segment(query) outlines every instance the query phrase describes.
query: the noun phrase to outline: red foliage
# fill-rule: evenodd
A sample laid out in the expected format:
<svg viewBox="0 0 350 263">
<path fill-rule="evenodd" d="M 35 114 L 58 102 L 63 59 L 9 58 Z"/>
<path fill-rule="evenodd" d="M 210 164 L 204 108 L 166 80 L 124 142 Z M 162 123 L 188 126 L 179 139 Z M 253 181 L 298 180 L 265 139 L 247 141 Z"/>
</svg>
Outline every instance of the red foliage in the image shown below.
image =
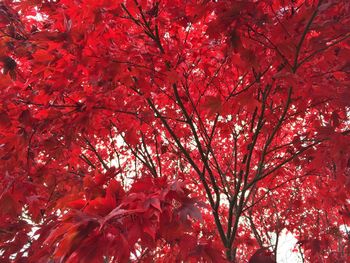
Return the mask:
<svg viewBox="0 0 350 263">
<path fill-rule="evenodd" d="M 276 262 L 279 237 L 289 230 L 298 240 L 296 250 L 306 262 L 350 262 L 349 232 L 350 136 L 350 66 L 350 5 L 349 1 L 321 0 L 201 1 L 99 0 L 19 1 L 5 0 L 0 2 L 0 241 L 0 262 L 9 262 Z"/>
<path fill-rule="evenodd" d="M 250 257 L 249 263 L 276 263 L 276 261 L 274 260 L 272 252 L 269 251 L 263 248 L 261 248 L 256 251 L 251 258 Z"/>
</svg>

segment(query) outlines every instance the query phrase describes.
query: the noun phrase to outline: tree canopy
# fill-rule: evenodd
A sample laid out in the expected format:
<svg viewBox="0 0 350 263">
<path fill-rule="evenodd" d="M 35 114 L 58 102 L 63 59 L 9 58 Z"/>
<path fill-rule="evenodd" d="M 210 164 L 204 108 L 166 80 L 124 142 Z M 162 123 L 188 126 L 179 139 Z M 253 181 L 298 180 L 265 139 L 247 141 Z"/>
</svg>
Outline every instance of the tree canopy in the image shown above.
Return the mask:
<svg viewBox="0 0 350 263">
<path fill-rule="evenodd" d="M 298 240 L 295 249 L 303 262 L 350 262 L 349 232 L 350 214 L 349 192 L 350 180 L 350 30 L 350 2 L 345 0 L 220 0 L 214 1 L 152 0 L 33 0 L 19 1 L 5 0 L 0 2 L 0 188 L 0 262 L 229 262 L 276 263 L 279 239 L 286 230 Z"/>
</svg>

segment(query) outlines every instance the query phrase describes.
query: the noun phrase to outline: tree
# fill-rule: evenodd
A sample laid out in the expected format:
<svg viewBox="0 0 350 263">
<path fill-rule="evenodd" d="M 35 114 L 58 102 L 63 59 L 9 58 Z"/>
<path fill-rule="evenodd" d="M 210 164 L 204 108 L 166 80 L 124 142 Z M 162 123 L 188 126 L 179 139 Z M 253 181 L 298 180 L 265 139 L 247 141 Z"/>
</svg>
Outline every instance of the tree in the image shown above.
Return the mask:
<svg viewBox="0 0 350 263">
<path fill-rule="evenodd" d="M 0 98 L 0 155 L 1 159 L 0 218 L 1 262 L 248 262 L 276 262 L 278 241 L 283 229 L 293 233 L 298 240 L 297 248 L 304 262 L 345 262 L 350 260 L 348 224 L 350 220 L 349 193 L 350 160 L 349 115 L 350 2 L 341 0 L 182 1 L 154 1 L 140 0 L 108 1 L 85 0 L 75 1 L 17 1 L 5 0 L 0 3 L 0 55 L 2 67 Z"/>
</svg>

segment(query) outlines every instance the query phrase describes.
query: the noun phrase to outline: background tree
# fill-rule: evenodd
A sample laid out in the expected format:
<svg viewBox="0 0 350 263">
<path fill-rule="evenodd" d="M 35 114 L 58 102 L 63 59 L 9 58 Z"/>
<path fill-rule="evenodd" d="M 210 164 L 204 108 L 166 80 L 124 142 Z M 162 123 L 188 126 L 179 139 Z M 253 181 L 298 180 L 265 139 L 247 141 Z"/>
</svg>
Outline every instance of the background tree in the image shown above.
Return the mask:
<svg viewBox="0 0 350 263">
<path fill-rule="evenodd" d="M 305 262 L 346 262 L 350 256 L 347 225 L 349 220 L 349 104 L 350 4 L 342 0 L 298 1 L 149 1 L 145 0 L 107 1 L 84 0 L 78 1 L 6 1 L 0 2 L 0 53 L 2 68 L 0 99 L 0 144 L 1 164 L 0 220 L 1 260 L 5 262 L 130 262 L 247 262 L 275 262 L 279 235 L 286 229 L 298 238 L 298 248 Z"/>
</svg>

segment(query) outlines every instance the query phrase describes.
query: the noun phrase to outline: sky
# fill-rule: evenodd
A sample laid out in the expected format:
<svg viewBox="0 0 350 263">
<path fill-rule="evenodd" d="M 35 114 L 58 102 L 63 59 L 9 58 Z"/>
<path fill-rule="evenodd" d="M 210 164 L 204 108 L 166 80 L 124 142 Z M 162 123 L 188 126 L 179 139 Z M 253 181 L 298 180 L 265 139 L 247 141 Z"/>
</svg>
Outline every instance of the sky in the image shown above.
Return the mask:
<svg viewBox="0 0 350 263">
<path fill-rule="evenodd" d="M 280 236 L 279 238 L 279 242 L 277 250 L 277 263 L 302 263 L 302 261 L 298 252 L 293 252 L 293 250 L 297 241 L 297 240 L 291 233 L 284 231 L 283 231 Z"/>
</svg>

